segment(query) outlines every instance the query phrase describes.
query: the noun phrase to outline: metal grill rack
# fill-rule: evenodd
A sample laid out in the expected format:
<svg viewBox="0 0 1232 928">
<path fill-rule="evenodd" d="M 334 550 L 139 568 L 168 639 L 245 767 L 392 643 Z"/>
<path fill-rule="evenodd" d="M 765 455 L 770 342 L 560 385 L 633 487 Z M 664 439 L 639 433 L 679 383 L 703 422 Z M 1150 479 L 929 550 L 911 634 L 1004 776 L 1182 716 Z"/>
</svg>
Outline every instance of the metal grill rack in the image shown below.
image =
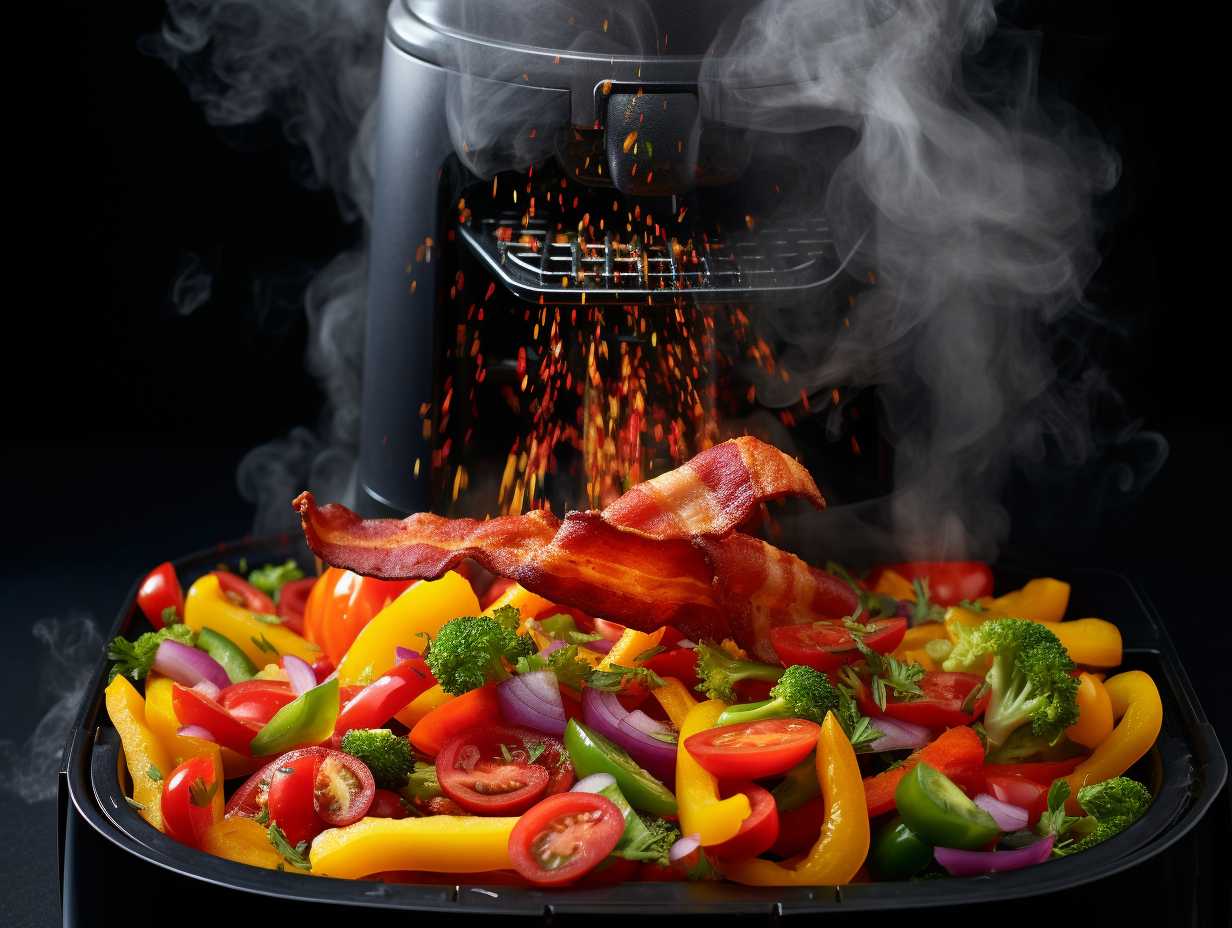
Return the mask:
<svg viewBox="0 0 1232 928">
<path fill-rule="evenodd" d="M 636 235 L 623 242 L 608 231 L 601 240 L 588 241 L 574 233 L 558 234 L 553 217 L 534 217 L 523 226 L 523 214 L 510 210 L 491 217 L 476 217 L 458 227 L 461 237 L 507 288 L 520 297 L 536 301 L 542 296 L 554 302 L 641 302 L 686 292 L 691 298 L 716 300 L 788 293 L 827 285 L 843 268 L 825 218 L 810 217 L 759 226 L 750 231 L 719 235 L 690 232 L 665 240 L 648 241 Z"/>
</svg>

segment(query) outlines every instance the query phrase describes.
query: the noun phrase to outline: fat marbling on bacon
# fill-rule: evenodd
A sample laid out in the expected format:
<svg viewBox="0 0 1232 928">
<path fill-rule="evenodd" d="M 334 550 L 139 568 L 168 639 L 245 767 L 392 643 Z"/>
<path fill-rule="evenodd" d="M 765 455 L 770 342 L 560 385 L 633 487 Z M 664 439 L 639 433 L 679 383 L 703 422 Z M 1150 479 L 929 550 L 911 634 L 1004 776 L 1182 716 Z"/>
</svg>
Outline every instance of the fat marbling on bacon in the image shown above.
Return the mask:
<svg viewBox="0 0 1232 928">
<path fill-rule="evenodd" d="M 318 507 L 308 491 L 294 500 L 311 550 L 331 565 L 386 579 L 435 579 L 468 558 L 550 600 L 648 631 L 668 623 L 693 639 L 730 637 L 765 660 L 775 658 L 767 637 L 770 627 L 852 614 L 857 598 L 845 583 L 762 540 L 736 531 L 766 500 L 797 495 L 820 507 L 823 501 L 809 473 L 789 456 L 753 438 L 741 438 L 715 446 L 676 470 L 632 489 L 602 512 L 571 512 L 563 520 L 545 511 L 482 520 L 445 518 L 422 512 L 403 519 L 363 519 L 338 503 Z"/>
</svg>

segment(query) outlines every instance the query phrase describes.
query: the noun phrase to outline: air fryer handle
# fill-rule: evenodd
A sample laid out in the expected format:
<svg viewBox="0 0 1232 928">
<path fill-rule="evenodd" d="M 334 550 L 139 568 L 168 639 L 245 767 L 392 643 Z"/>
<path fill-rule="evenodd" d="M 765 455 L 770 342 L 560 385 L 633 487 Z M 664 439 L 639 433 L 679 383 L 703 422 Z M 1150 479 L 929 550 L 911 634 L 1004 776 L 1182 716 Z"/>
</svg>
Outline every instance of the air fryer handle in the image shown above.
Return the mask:
<svg viewBox="0 0 1232 928">
<path fill-rule="evenodd" d="M 604 96 L 601 110 L 605 133 L 605 150 L 610 179 L 615 187 L 626 195 L 661 196 L 686 192 L 696 186 L 699 143 L 701 132 L 698 96 L 695 88 L 673 87 L 648 91 L 645 87 L 619 91 L 611 90 L 610 85 L 599 85 Z"/>
</svg>

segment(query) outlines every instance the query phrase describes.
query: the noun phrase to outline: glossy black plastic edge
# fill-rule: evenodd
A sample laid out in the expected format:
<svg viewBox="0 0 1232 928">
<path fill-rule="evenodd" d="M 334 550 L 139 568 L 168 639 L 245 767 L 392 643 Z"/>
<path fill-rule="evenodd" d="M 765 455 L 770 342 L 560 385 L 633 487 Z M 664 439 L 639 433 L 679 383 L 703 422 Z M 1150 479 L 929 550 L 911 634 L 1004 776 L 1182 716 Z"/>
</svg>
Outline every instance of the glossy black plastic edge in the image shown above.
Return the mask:
<svg viewBox="0 0 1232 928">
<path fill-rule="evenodd" d="M 98 726 L 106 672 L 102 661 L 65 750 L 62 778 L 72 809 L 110 842 L 150 863 L 186 877 L 245 892 L 326 904 L 411 910 L 524 915 L 579 914 L 759 914 L 777 916 L 834 911 L 887 910 L 1005 901 L 1077 887 L 1115 874 L 1163 852 L 1196 825 L 1225 784 L 1228 766 L 1212 727 L 1207 722 L 1155 608 L 1129 580 L 1112 571 L 1078 570 L 1072 576 L 1100 574 L 1127 587 L 1148 624 L 1149 647 L 1134 647 L 1135 640 L 1127 640 L 1125 666 L 1152 670 L 1165 702 L 1165 723 L 1158 746 L 1143 760 L 1160 789 L 1147 815 L 1119 837 L 1082 854 L 1081 858 L 993 876 L 933 881 L 799 888 L 751 888 L 725 884 L 626 884 L 619 887 L 551 893 L 482 884 L 408 885 L 316 878 L 265 871 L 207 855 L 179 844 L 150 826 L 126 804 L 117 774 L 118 738 L 109 726 Z M 285 538 L 220 545 L 181 559 L 175 563 L 185 580 L 246 554 L 255 561 L 306 555 Z M 110 633 L 123 634 L 134 619 L 136 587 L 134 583 Z M 1027 577 L 1028 572 L 1007 568 L 1002 573 Z"/>
</svg>

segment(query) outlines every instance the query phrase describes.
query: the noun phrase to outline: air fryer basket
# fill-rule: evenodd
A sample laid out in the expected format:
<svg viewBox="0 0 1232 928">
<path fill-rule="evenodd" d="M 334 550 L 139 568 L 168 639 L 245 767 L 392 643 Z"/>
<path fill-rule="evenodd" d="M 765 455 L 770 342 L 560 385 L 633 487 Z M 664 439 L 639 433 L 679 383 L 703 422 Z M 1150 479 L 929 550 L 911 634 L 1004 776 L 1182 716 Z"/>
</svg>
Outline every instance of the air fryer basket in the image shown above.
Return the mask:
<svg viewBox="0 0 1232 928">
<path fill-rule="evenodd" d="M 757 915 L 774 920 L 785 916 L 824 912 L 832 914 L 1003 901 L 1060 891 L 1109 877 L 1159 854 L 1184 836 L 1196 825 L 1221 790 L 1227 775 L 1226 760 L 1155 610 L 1125 577 L 1109 571 L 1077 569 L 1063 577 L 1073 584 L 1072 614 L 1105 616 L 1118 622 L 1125 640 L 1124 669 L 1144 669 L 1158 682 L 1164 705 L 1164 721 L 1157 744 L 1132 772 L 1150 787 L 1156 798 L 1146 815 L 1120 836 L 1077 857 L 1015 872 L 982 877 L 808 888 L 752 889 L 724 883 L 637 883 L 599 889 L 546 892 L 462 881 L 446 885 L 409 885 L 317 878 L 257 869 L 205 854 L 177 843 L 148 825 L 125 801 L 119 740 L 102 707 L 108 666 L 102 656 L 81 714 L 66 747 L 61 777 L 63 858 L 66 827 L 82 829 L 75 813 L 112 845 L 147 864 L 225 890 L 282 898 L 289 909 L 318 903 L 408 912 L 483 913 L 553 919 L 564 916 L 693 915 Z M 181 578 L 189 583 L 221 562 L 258 564 L 293 557 L 312 563 L 302 546 L 285 538 L 216 546 L 175 562 Z M 112 635 L 142 631 L 134 584 L 114 624 Z M 1020 585 L 1031 573 L 1004 566 L 997 570 L 999 586 Z"/>
</svg>

